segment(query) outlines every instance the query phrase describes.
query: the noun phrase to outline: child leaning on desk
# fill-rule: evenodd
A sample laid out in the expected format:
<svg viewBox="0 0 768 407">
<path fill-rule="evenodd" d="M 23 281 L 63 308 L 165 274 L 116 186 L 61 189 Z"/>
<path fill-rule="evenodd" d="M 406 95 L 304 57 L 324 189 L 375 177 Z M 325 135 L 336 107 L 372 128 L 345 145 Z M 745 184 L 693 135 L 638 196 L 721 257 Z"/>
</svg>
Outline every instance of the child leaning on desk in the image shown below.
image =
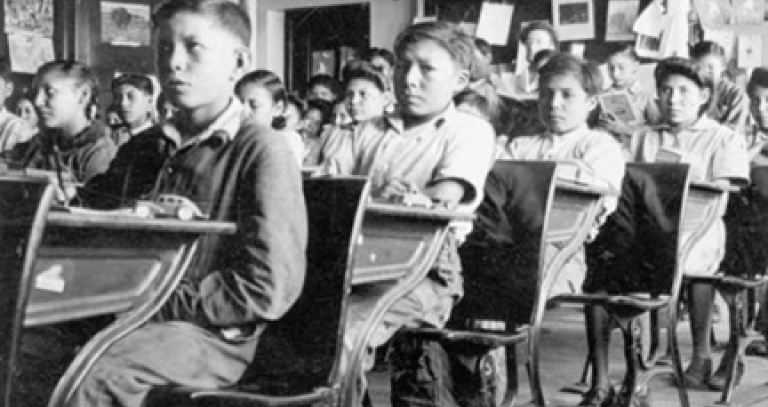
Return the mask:
<svg viewBox="0 0 768 407">
<path fill-rule="evenodd" d="M 494 145 L 494 132 L 489 123 L 482 119 L 457 110 L 452 101 L 453 96 L 467 86 L 473 53 L 472 39 L 453 24 L 438 22 L 414 25 L 399 35 L 395 43 L 397 61 L 394 77 L 394 87 L 399 109 L 397 113 L 369 120 L 360 124 L 345 144 L 325 161 L 324 172 L 337 175 L 366 175 L 372 177 L 372 198 L 398 202 L 416 194 L 451 209 L 461 206 L 465 210 L 473 210 L 481 200 L 484 181 L 490 169 Z M 456 245 L 456 235 L 449 235 L 439 260 L 427 277 L 412 291 L 396 302 L 386 315 L 368 344 L 371 349 L 383 345 L 401 326 L 417 327 L 425 324 L 439 328 L 444 326 L 455 302 L 463 295 L 462 278 Z M 345 341 L 347 352 L 352 349 L 370 316 L 370 309 L 364 306 L 369 299 L 363 294 L 353 294 L 350 300 Z M 446 405 L 446 400 L 430 400 L 430 405 Z M 370 369 L 373 359 L 369 358 L 364 369 Z"/>
<path fill-rule="evenodd" d="M 596 66 L 569 54 L 557 53 L 540 69 L 538 110 L 541 121 L 549 131 L 538 135 L 515 137 L 497 153 L 497 159 L 534 160 L 552 160 L 565 161 L 572 165 L 564 165 L 558 176 L 595 185 L 608 187 L 616 191 L 620 190 L 625 170 L 625 160 L 619 144 L 607 133 L 589 128 L 587 124 L 588 117 L 597 104 L 597 95 L 601 88 L 601 76 Z M 580 291 L 586 272 L 585 256 L 583 249 L 565 264 L 549 294 L 553 295 Z M 605 210 L 598 223 L 615 210 L 617 201 L 615 197 L 606 197 L 604 201 Z M 549 257 L 555 251 L 547 250 Z"/>
<path fill-rule="evenodd" d="M 657 126 L 648 127 L 633 135 L 628 154 L 630 160 L 640 162 L 655 162 L 668 161 L 689 163 L 691 170 L 691 180 L 713 182 L 726 186 L 746 186 L 748 182 L 749 159 L 743 136 L 709 118 L 706 114 L 713 100 L 715 85 L 713 78 L 702 65 L 684 58 L 672 57 L 658 63 L 655 74 L 663 123 Z M 711 319 L 714 291 L 712 285 L 704 283 L 691 283 L 689 292 L 691 329 L 693 336 L 693 357 L 685 373 L 686 386 L 690 388 L 707 387 L 720 390 L 724 386 L 727 364 L 723 363 L 713 376 L 710 342 Z M 686 275 L 710 275 L 717 272 L 725 250 L 725 227 L 721 219 L 712 224 L 710 228 L 691 250 L 683 270 Z M 723 359 L 734 356 L 726 354 Z"/>
</svg>

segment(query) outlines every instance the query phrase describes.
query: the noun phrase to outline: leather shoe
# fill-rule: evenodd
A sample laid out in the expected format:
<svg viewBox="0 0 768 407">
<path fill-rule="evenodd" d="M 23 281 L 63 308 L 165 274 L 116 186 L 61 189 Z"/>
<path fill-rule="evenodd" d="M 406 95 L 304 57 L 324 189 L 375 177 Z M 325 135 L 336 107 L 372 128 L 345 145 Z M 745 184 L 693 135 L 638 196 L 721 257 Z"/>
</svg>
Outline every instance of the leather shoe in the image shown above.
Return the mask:
<svg viewBox="0 0 768 407">
<path fill-rule="evenodd" d="M 614 405 L 617 397 L 615 389 L 612 386 L 606 389 L 594 388 L 589 390 L 583 397 L 582 401 L 577 406 L 596 407 L 610 407 Z"/>
<path fill-rule="evenodd" d="M 712 359 L 693 359 L 684 373 L 683 379 L 685 383 L 686 388 L 700 390 L 709 388 L 707 384 L 712 374 Z"/>
<path fill-rule="evenodd" d="M 709 379 L 708 384 L 711 389 L 721 391 L 726 387 L 728 368 L 728 360 L 723 360 L 714 374 Z M 742 377 L 745 371 L 745 365 L 743 361 L 739 361 L 736 366 L 735 372 L 734 385 L 735 386 L 739 385 Z"/>
</svg>

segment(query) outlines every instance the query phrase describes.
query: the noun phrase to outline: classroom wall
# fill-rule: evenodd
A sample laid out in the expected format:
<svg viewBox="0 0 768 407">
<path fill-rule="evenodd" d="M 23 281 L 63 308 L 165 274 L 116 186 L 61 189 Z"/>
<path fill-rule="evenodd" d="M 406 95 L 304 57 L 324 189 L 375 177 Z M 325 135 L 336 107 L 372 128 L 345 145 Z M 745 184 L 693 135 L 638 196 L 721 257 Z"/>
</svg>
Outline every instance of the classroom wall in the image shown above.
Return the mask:
<svg viewBox="0 0 768 407">
<path fill-rule="evenodd" d="M 244 0 L 243 4 L 251 17 L 254 34 L 251 45 L 254 57 L 253 67 L 263 68 L 282 73 L 284 69 L 285 56 L 284 51 L 284 11 L 292 9 L 368 3 L 370 11 L 371 29 L 370 38 L 371 46 L 391 48 L 397 34 L 410 24 L 415 11 L 415 0 Z"/>
</svg>

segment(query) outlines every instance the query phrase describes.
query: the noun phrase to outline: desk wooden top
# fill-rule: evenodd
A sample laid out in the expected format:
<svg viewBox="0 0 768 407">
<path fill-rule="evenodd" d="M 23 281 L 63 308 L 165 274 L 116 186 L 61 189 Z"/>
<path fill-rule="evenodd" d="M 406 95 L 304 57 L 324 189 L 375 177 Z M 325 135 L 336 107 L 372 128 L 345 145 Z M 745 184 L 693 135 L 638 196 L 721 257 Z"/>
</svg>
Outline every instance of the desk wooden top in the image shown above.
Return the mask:
<svg viewBox="0 0 768 407">
<path fill-rule="evenodd" d="M 691 181 L 690 186 L 695 189 L 706 190 L 704 191 L 717 193 L 726 192 L 735 192 L 739 191 L 739 187 L 721 185 L 713 182 L 705 181 Z"/>
<path fill-rule="evenodd" d="M 87 210 L 72 212 L 65 210 L 53 209 L 49 212 L 46 225 L 76 228 L 97 228 L 131 230 L 161 231 L 168 232 L 205 234 L 203 233 L 233 234 L 236 230 L 235 223 L 198 220 L 190 220 L 186 221 L 177 219 L 147 218 L 116 212 Z"/>
<path fill-rule="evenodd" d="M 556 178 L 556 188 L 576 192 L 594 195 L 599 195 L 618 196 L 619 192 L 608 187 L 582 183 L 567 179 L 560 178 Z"/>
<path fill-rule="evenodd" d="M 471 221 L 475 218 L 474 214 L 442 209 L 434 209 L 419 207 L 411 207 L 402 205 L 379 203 L 369 203 L 366 207 L 366 213 L 370 213 L 383 216 L 388 216 L 406 218 L 412 218 L 445 221 Z"/>
</svg>

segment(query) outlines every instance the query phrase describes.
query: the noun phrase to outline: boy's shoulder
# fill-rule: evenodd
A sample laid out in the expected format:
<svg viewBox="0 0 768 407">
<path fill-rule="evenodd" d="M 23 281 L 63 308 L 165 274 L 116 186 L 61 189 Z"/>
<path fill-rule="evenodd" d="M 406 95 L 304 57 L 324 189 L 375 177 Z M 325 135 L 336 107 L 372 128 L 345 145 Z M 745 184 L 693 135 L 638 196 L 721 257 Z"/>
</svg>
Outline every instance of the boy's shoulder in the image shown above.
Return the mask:
<svg viewBox="0 0 768 407">
<path fill-rule="evenodd" d="M 233 139 L 234 146 L 241 149 L 246 149 L 250 151 L 277 150 L 285 150 L 292 154 L 287 134 L 256 122 L 250 118 L 244 117 L 237 133 Z"/>
</svg>

